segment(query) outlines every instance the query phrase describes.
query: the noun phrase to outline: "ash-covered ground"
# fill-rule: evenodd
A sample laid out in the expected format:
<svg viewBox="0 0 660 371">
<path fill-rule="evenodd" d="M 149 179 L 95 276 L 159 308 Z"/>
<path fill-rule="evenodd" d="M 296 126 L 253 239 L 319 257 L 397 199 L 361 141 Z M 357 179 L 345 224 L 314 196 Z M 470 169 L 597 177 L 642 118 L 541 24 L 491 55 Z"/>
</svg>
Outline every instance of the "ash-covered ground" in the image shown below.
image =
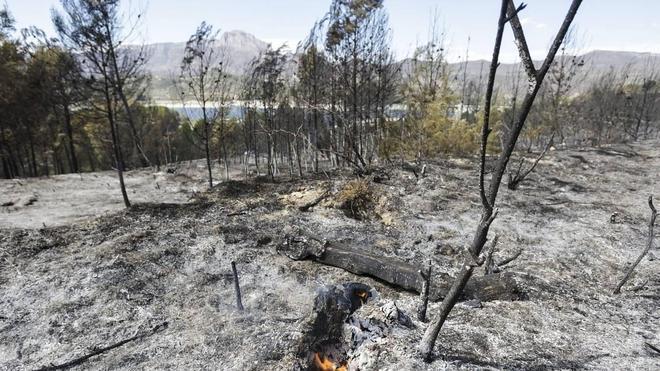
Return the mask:
<svg viewBox="0 0 660 371">
<path fill-rule="evenodd" d="M 611 292 L 646 244 L 650 211 L 646 199 L 651 194 L 660 195 L 660 147 L 656 141 L 597 149 L 551 151 L 517 192 L 502 188 L 498 205 L 500 212 L 490 232 L 499 236 L 495 260 L 501 260 L 522 249 L 522 255 L 502 269 L 535 278 L 525 300 L 458 303 L 440 334 L 433 363 L 422 362 L 415 349 L 427 325 L 415 319 L 419 295 L 394 288 L 385 283 L 311 261 L 294 261 L 276 252 L 284 237 L 302 232 L 355 247 L 364 247 L 421 267 L 431 258 L 435 274 L 455 274 L 476 226 L 480 212 L 476 159 L 445 159 L 428 163 L 426 178 L 393 167 L 386 169 L 389 175 L 369 184 L 371 201 L 357 219 L 339 205 L 338 194 L 353 177 L 349 172 L 328 174 L 305 180 L 277 179 L 275 183 L 254 180 L 225 182 L 206 192 L 191 192 L 190 187 L 202 187 L 203 179 L 186 176 L 185 193 L 177 187 L 177 174 L 148 174 L 132 194 L 137 202 L 132 209 L 114 212 L 95 205 L 120 196 L 108 174 L 111 187 L 71 206 L 73 210 L 48 211 L 50 207 L 68 208 L 66 201 L 47 205 L 43 197 L 28 203 L 33 194 L 50 188 L 59 195 L 58 179 L 20 180 L 0 214 L 0 370 L 31 370 L 65 363 L 127 339 L 138 338 L 86 360 L 71 369 L 176 369 L 287 370 L 307 363 L 298 353 L 307 334 L 316 294 L 320 287 L 358 281 L 374 288 L 379 295 L 352 315 L 351 322 L 378 324 L 379 330 L 350 351 L 349 368 L 364 370 L 529 369 L 660 370 L 660 355 L 645 344 L 660 346 L 660 262 L 657 247 L 642 261 L 620 295 Z M 236 310 L 231 260 L 237 263 L 245 311 Z M 73 176 L 79 189 L 100 188 L 89 184 L 104 175 Z M 328 189 L 332 195 L 305 213 L 297 209 Z M 412 324 L 390 319 L 393 308 L 412 319 Z M 429 317 L 436 315 L 439 303 L 429 304 Z M 101 210 L 109 213 L 92 219 Z M 5 191 L 13 183 L 3 182 Z"/>
</svg>

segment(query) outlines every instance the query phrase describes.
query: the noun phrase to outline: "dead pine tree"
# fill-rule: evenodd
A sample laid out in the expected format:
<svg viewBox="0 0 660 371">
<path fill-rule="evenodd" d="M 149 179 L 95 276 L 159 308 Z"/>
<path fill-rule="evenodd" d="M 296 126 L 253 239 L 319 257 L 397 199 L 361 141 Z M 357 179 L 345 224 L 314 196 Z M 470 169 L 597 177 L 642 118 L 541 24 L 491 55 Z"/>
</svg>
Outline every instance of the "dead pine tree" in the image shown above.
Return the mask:
<svg viewBox="0 0 660 371">
<path fill-rule="evenodd" d="M 193 143 L 200 144 L 201 149 L 204 153 L 207 167 L 209 188 L 213 188 L 213 179 L 211 153 L 211 144 L 213 140 L 213 128 L 221 115 L 221 129 L 224 135 L 224 128 L 230 82 L 226 69 L 226 63 L 224 51 L 217 52 L 216 48 L 218 31 L 214 31 L 212 25 L 202 22 L 186 43 L 180 67 L 180 74 L 176 85 L 181 102 L 185 109 L 185 115 L 193 137 Z M 196 115 L 189 110 L 191 104 L 201 110 L 201 118 L 196 119 Z M 225 138 L 220 138 L 222 148 L 226 150 L 224 146 Z M 228 178 L 227 167 L 225 173 Z M 225 156 L 225 166 L 227 161 Z"/>
<path fill-rule="evenodd" d="M 63 46 L 79 57 L 89 76 L 86 80 L 92 96 L 90 102 L 94 110 L 106 116 L 110 128 L 113 154 L 118 174 L 122 196 L 126 207 L 131 207 L 126 190 L 123 174 L 125 165 L 120 140 L 121 134 L 118 123 L 118 114 L 120 110 L 119 100 L 131 128 L 136 127 L 127 97 L 127 85 L 141 79 L 141 68 L 146 61 L 141 48 L 136 55 L 125 55 L 121 47 L 131 36 L 139 24 L 138 19 L 132 24 L 127 24 L 127 20 L 122 18 L 118 0 L 96 1 L 74 0 L 60 0 L 63 12 L 53 11 L 53 22 L 62 42 Z M 132 130 L 134 142 L 139 151 L 143 154 L 137 132 Z M 145 155 L 144 160 L 149 163 Z M 125 26 L 129 26 L 126 32 Z"/>
<path fill-rule="evenodd" d="M 458 300 L 471 277 L 475 268 L 483 264 L 483 260 L 479 257 L 487 240 L 489 229 L 497 214 L 495 205 L 499 189 L 509 160 L 543 80 L 547 73 L 582 2 L 581 0 L 573 0 L 561 26 L 540 68 L 537 70 L 532 61 L 518 14 L 527 5 L 523 4 L 516 8 L 512 0 L 502 0 L 497 30 L 486 93 L 484 109 L 484 120 L 482 128 L 479 179 L 482 214 L 466 259 L 450 290 L 443 300 L 438 313 L 427 329 L 419 345 L 419 350 L 424 360 L 429 361 L 440 331 L 449 314 Z M 521 105 L 518 115 L 504 140 L 504 147 L 497 159 L 488 188 L 485 187 L 486 150 L 489 136 L 491 132 L 489 118 L 501 44 L 505 26 L 509 21 L 511 26 L 520 57 L 528 77 L 529 87 Z"/>
<path fill-rule="evenodd" d="M 633 264 L 629 269 L 623 279 L 619 283 L 614 291 L 614 294 L 619 294 L 621 289 L 626 282 L 630 279 L 634 270 L 637 266 L 650 250 L 653 246 L 654 232 L 654 228 L 655 222 L 657 215 L 657 210 L 654 205 L 652 196 L 649 196 L 648 203 L 651 210 L 651 216 L 649 226 L 649 233 L 647 245 L 644 250 Z"/>
</svg>

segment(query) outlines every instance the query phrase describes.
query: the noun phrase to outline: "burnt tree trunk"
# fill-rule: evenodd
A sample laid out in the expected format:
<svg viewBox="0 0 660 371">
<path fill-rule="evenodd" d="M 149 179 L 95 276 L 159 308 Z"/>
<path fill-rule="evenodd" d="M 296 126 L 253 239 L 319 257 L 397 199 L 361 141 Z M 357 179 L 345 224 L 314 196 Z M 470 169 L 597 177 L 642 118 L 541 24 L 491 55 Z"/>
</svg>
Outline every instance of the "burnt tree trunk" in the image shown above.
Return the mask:
<svg viewBox="0 0 660 371">
<path fill-rule="evenodd" d="M 423 292 L 425 279 L 419 272 L 418 266 L 410 264 L 397 258 L 385 257 L 366 246 L 354 247 L 334 242 L 330 243 L 311 237 L 293 237 L 287 236 L 284 242 L 277 247 L 278 252 L 294 260 L 310 260 L 326 265 L 340 268 L 357 275 L 372 277 L 404 290 L 419 293 Z M 525 299 L 526 295 L 518 283 L 517 275 L 512 273 L 503 273 L 484 276 L 474 277 L 468 284 L 460 297 L 461 300 L 477 299 L 482 301 L 503 300 L 518 300 Z M 429 299 L 435 301 L 442 299 L 450 292 L 453 277 L 447 274 L 436 274 L 429 288 Z"/>
<path fill-rule="evenodd" d="M 419 346 L 419 350 L 424 360 L 430 361 L 433 349 L 441 328 L 456 303 L 467 289 L 474 270 L 479 264 L 483 264 L 479 257 L 487 240 L 490 227 L 497 215 L 497 210 L 495 206 L 500 185 L 512 153 L 543 80 L 550 67 L 583 0 L 573 0 L 565 18 L 550 48 L 542 65 L 538 71 L 531 62 L 531 58 L 517 13 L 525 8 L 524 4 L 516 8 L 512 0 L 502 0 L 497 32 L 490 69 L 484 109 L 484 119 L 482 130 L 479 181 L 481 202 L 483 207 L 481 219 L 476 229 L 469 251 L 471 256 L 466 259 L 448 294 L 443 301 L 438 314 L 427 329 Z M 486 150 L 490 132 L 489 119 L 496 72 L 500 62 L 498 62 L 504 27 L 511 20 L 512 29 L 519 53 L 528 75 L 529 81 L 529 88 L 522 104 L 521 110 L 504 141 L 504 146 L 495 165 L 487 191 L 485 184 Z"/>
</svg>

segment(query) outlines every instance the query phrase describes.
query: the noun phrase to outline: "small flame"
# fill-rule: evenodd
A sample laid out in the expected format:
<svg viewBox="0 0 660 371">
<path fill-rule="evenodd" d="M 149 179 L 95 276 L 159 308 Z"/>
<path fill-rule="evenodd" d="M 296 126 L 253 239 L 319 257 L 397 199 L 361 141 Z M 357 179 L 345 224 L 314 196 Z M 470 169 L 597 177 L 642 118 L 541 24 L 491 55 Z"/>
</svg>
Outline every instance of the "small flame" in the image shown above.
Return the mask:
<svg viewBox="0 0 660 371">
<path fill-rule="evenodd" d="M 359 297 L 363 305 L 364 304 L 367 302 L 369 296 L 369 292 L 362 290 L 357 290 L 355 293 L 355 295 Z"/>
<path fill-rule="evenodd" d="M 313 357 L 313 362 L 316 370 L 321 371 L 348 371 L 348 368 L 346 362 L 342 362 L 338 365 L 324 355 L 320 355 L 316 352 Z"/>
</svg>

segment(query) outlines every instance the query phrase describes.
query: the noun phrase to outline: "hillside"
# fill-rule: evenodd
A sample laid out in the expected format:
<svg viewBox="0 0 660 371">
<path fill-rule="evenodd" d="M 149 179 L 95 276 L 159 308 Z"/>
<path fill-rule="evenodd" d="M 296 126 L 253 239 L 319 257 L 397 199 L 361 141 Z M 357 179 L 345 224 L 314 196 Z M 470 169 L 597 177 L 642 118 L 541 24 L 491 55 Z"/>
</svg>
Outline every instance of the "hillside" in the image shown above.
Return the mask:
<svg viewBox="0 0 660 371">
<path fill-rule="evenodd" d="M 602 75 L 614 71 L 627 71 L 630 76 L 640 76 L 648 73 L 650 69 L 660 67 L 660 54 L 633 52 L 596 50 L 581 55 L 577 58 L 585 63 L 575 81 L 575 88 L 580 91 L 586 88 Z M 463 78 L 463 71 L 467 67 L 467 80 L 477 82 L 480 78 L 484 85 L 487 78 L 490 61 L 482 60 L 475 60 L 467 62 L 451 63 L 450 68 L 453 74 L 453 85 L 460 85 Z M 524 71 L 519 63 L 501 63 L 496 78 L 496 83 L 505 94 L 511 93 L 516 76 L 525 81 Z M 405 72 L 410 71 L 411 65 L 410 60 L 403 60 L 401 69 Z M 534 61 L 538 68 L 543 61 Z"/>
<path fill-rule="evenodd" d="M 435 278 L 440 285 L 455 273 L 478 219 L 477 162 L 471 159 L 446 158 L 428 163 L 427 177 L 419 179 L 397 168 L 386 169 L 389 177 L 370 183 L 374 202 L 359 221 L 340 206 L 338 195 L 350 173 L 326 174 L 317 179 L 281 179 L 274 184 L 257 180 L 225 182 L 206 192 L 186 195 L 191 184 L 203 184 L 204 169 L 185 169 L 185 174 L 152 174 L 145 170 L 128 172 L 129 189 L 142 192 L 161 184 L 146 202 L 122 211 L 119 192 L 90 176 L 11 181 L 0 181 L 4 204 L 35 195 L 29 183 L 39 182 L 42 194 L 68 183 L 68 189 L 85 189 L 88 207 L 70 208 L 71 212 L 87 214 L 63 224 L 43 219 L 45 210 L 77 202 L 74 192 L 55 205 L 46 201 L 49 196 L 37 194 L 35 200 L 1 208 L 5 218 L 0 227 L 0 369 L 31 370 L 65 363 L 104 348 L 98 355 L 86 358 L 71 370 L 167 369 L 302 370 L 312 362 L 313 354 L 307 350 L 315 321 L 314 298 L 332 285 L 358 282 L 374 288 L 365 304 L 342 323 L 341 351 L 351 370 L 435 370 L 527 369 L 648 370 L 660 368 L 660 357 L 647 345 L 660 346 L 658 302 L 660 290 L 657 262 L 644 259 L 621 295 L 612 295 L 612 288 L 646 243 L 649 211 L 646 201 L 648 194 L 658 194 L 660 153 L 657 140 L 628 146 L 552 151 L 517 192 L 503 190 L 492 232 L 500 237 L 494 257 L 498 263 L 520 251 L 520 257 L 500 269 L 518 284 L 518 300 L 469 300 L 458 304 L 441 333 L 434 362 L 422 363 L 415 349 L 427 325 L 414 317 L 420 296 L 377 280 L 308 260 L 294 261 L 280 252 L 289 243 L 312 244 L 311 235 L 418 266 L 431 259 Z M 7 221 L 13 213 L 32 214 L 50 227 L 17 228 Z M 236 310 L 230 261 L 237 263 L 245 311 Z M 98 200 L 112 199 L 117 211 L 95 218 L 94 189 Z M 298 208 L 328 190 L 332 196 L 306 213 Z M 439 303 L 433 302 L 428 309 L 431 317 L 438 313 Z M 181 193 L 192 198 L 181 203 Z"/>
</svg>

